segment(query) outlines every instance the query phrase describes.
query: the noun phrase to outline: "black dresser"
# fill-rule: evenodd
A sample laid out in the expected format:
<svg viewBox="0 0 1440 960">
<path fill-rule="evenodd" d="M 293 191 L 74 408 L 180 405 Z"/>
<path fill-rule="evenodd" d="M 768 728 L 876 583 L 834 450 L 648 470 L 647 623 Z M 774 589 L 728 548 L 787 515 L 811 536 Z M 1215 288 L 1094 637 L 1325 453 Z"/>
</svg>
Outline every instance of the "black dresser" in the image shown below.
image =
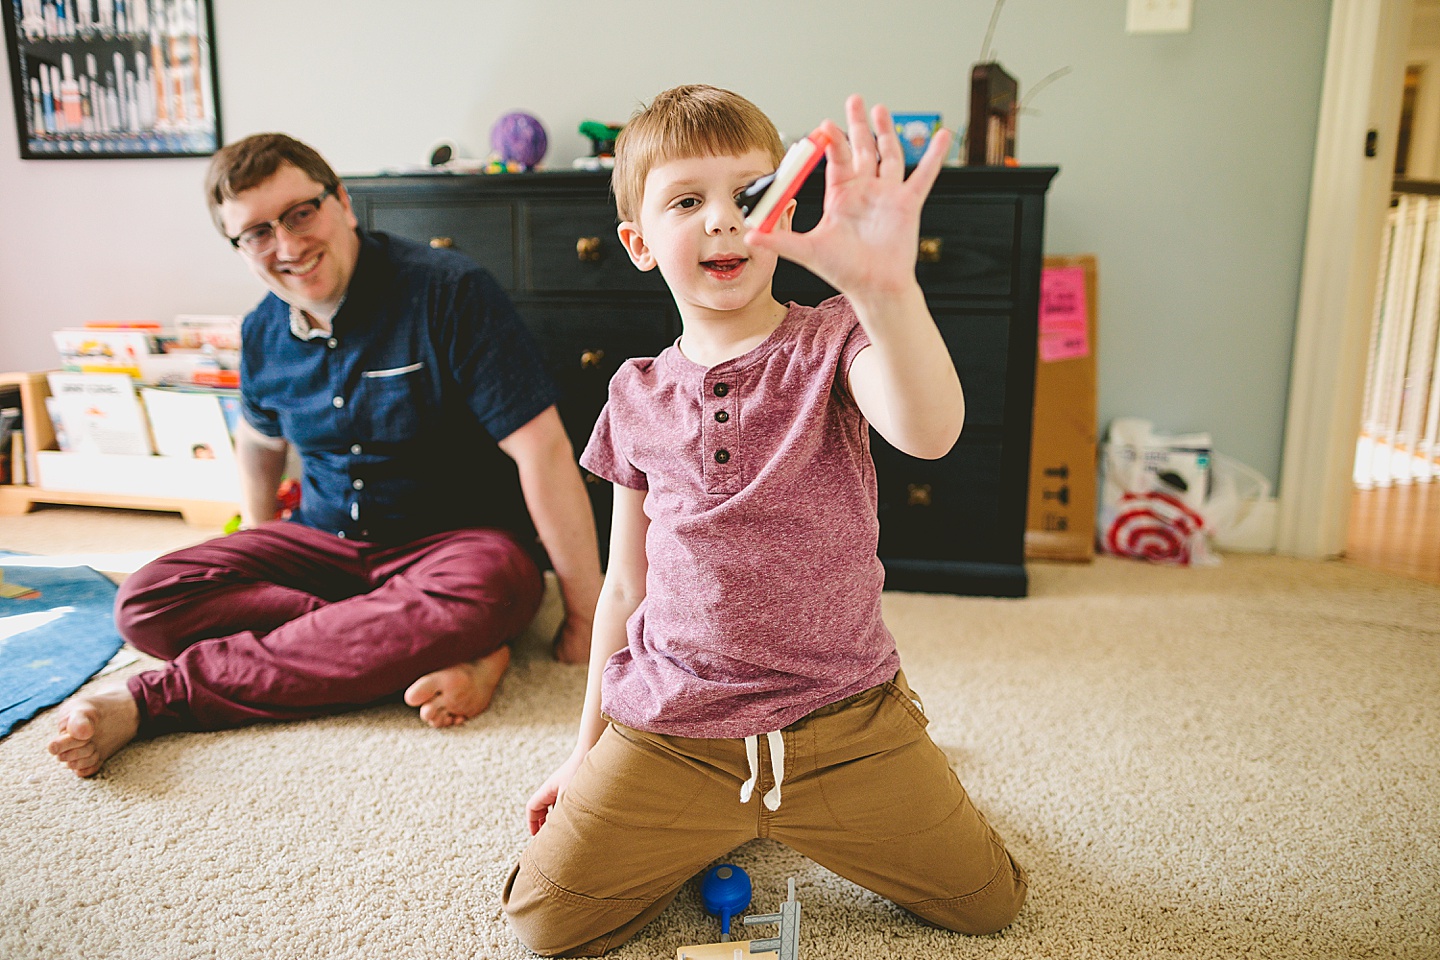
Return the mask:
<svg viewBox="0 0 1440 960">
<path fill-rule="evenodd" d="M 872 434 L 879 486 L 880 548 L 888 589 L 998 596 L 1025 596 L 1028 584 L 1023 561 L 1045 194 L 1057 168 L 947 168 L 942 171 L 923 212 L 917 276 L 961 376 L 967 407 L 965 427 L 957 447 L 937 462 L 911 459 Z M 412 175 L 345 178 L 362 226 L 455 248 L 484 264 L 506 288 L 543 347 L 563 392 L 560 411 L 578 454 L 605 399 L 608 381 L 625 358 L 655 355 L 680 335 L 679 314 L 658 272 L 634 269 L 617 238 L 607 173 L 556 172 L 500 175 Z M 796 265 L 781 260 L 773 287 L 778 300 L 815 304 L 835 291 Z M 817 170 L 800 194 L 795 229 L 807 230 L 820 219 L 824 180 Z M 603 547 L 608 538 L 611 486 L 586 475 Z"/>
</svg>

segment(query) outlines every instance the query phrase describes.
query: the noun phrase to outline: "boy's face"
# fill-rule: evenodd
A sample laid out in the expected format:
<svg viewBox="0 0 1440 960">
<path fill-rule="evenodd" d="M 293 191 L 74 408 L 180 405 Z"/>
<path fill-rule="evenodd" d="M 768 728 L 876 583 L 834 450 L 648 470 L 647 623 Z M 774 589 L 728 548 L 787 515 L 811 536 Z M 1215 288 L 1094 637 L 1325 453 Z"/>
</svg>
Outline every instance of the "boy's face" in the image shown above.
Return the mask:
<svg viewBox="0 0 1440 960">
<path fill-rule="evenodd" d="M 774 165 L 767 152 L 758 149 L 742 155 L 702 156 L 668 161 L 651 168 L 645 180 L 638 221 L 621 223 L 618 232 L 636 266 L 645 271 L 658 267 L 676 299 L 684 317 L 693 309 L 726 313 L 772 301 L 770 290 L 777 259 L 775 254 L 749 249 L 742 241 L 746 228 L 734 198 L 752 181 L 773 171 Z M 780 229 L 789 229 L 794 204 L 793 200 L 776 226 Z"/>
</svg>

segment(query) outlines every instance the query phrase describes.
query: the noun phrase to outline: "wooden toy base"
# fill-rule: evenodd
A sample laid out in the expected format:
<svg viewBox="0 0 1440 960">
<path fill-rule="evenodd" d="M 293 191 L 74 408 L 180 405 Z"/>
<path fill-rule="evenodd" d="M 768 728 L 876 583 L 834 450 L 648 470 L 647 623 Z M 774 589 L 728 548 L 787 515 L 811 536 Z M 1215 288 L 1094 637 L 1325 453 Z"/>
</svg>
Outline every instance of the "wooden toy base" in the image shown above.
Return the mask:
<svg viewBox="0 0 1440 960">
<path fill-rule="evenodd" d="M 740 960 L 778 960 L 778 954 L 773 951 L 764 951 L 752 954 L 750 950 L 750 940 L 683 946 L 677 949 L 676 960 L 735 960 L 736 951 L 740 951 Z"/>
</svg>

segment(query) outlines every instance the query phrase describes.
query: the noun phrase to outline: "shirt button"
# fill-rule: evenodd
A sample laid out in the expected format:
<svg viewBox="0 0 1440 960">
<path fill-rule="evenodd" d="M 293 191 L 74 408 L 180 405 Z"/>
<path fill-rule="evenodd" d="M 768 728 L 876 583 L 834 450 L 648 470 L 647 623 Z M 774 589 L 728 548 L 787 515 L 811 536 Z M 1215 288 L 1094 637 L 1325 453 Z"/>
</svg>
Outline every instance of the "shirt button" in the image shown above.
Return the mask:
<svg viewBox="0 0 1440 960">
<path fill-rule="evenodd" d="M 327 342 L 327 347 L 330 349 L 335 349 L 338 345 L 338 340 L 335 338 L 330 338 Z"/>
<path fill-rule="evenodd" d="M 728 450 L 722 448 L 716 451 L 714 458 L 717 463 L 724 464 L 728 462 L 730 458 L 730 454 Z"/>
<path fill-rule="evenodd" d="M 342 408 L 345 402 L 343 397 L 339 396 L 332 397 L 332 405 L 336 408 Z"/>
<path fill-rule="evenodd" d="M 362 490 L 364 487 L 364 480 L 356 478 L 352 483 L 352 487 L 356 490 Z"/>
<path fill-rule="evenodd" d="M 713 390 L 714 394 L 719 397 L 723 397 L 727 395 L 729 391 L 729 384 L 722 382 L 714 385 Z"/>
<path fill-rule="evenodd" d="M 351 454 L 358 455 L 362 453 L 362 448 L 360 444 L 353 444 L 350 449 Z"/>
<path fill-rule="evenodd" d="M 728 421 L 729 415 L 726 411 L 722 410 L 715 413 L 714 418 L 717 422 L 724 423 Z"/>
<path fill-rule="evenodd" d="M 346 538 L 346 533 L 342 530 L 337 531 L 337 537 L 342 539 Z"/>
</svg>

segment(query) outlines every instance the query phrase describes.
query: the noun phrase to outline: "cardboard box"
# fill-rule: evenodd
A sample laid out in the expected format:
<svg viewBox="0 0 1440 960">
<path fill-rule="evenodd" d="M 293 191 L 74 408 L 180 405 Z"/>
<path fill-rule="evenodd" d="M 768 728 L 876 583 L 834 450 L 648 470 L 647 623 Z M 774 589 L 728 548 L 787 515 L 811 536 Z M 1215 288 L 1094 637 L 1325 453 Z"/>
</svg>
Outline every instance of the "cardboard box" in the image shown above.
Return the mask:
<svg viewBox="0 0 1440 960">
<path fill-rule="evenodd" d="M 1098 424 L 1096 373 L 1097 321 L 1097 262 L 1093 255 L 1045 257 L 1042 282 L 1025 551 L 1026 558 L 1088 562 L 1093 559 L 1096 521 Z"/>
</svg>

